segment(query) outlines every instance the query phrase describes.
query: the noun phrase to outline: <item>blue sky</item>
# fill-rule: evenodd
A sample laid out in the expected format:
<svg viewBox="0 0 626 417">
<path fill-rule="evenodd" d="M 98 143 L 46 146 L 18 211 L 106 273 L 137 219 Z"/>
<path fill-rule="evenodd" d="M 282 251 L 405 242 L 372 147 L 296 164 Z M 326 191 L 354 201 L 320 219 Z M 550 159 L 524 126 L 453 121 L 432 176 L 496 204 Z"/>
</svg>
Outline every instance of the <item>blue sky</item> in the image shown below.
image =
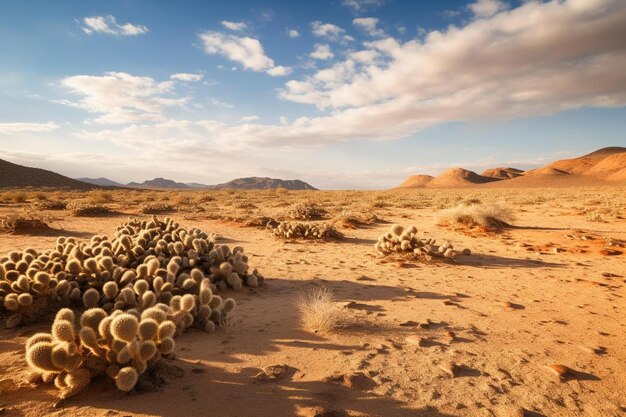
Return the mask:
<svg viewBox="0 0 626 417">
<path fill-rule="evenodd" d="M 0 158 L 73 176 L 107 177 L 122 183 L 162 176 L 185 182 L 217 183 L 244 176 L 299 178 L 321 188 L 383 188 L 395 186 L 408 175 L 419 173 L 437 174 L 452 165 L 481 171 L 494 166 L 534 167 L 558 158 L 578 155 L 605 146 L 626 145 L 626 24 L 626 2 L 618 0 L 502 1 L 497 0 L 459 1 L 345 0 L 319 1 L 167 1 L 4 1 L 0 8 Z"/>
</svg>

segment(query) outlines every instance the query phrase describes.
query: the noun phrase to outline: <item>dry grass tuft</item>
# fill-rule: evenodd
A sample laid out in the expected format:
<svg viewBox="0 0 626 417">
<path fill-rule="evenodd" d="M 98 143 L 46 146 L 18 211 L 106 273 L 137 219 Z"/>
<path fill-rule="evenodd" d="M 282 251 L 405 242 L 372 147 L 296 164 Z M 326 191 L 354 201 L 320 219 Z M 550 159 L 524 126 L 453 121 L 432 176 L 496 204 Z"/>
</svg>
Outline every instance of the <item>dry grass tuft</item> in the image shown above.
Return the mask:
<svg viewBox="0 0 626 417">
<path fill-rule="evenodd" d="M 111 202 L 113 201 L 113 193 L 102 190 L 95 190 L 90 192 L 89 191 L 87 199 L 90 203 L 95 204 L 101 204 Z"/>
<path fill-rule="evenodd" d="M 324 208 L 315 204 L 309 202 L 305 202 L 307 203 L 296 204 L 287 212 L 287 216 L 292 219 L 297 220 L 318 220 L 324 218 L 328 212 Z"/>
<path fill-rule="evenodd" d="M 301 316 L 301 323 L 305 329 L 314 333 L 329 333 L 341 326 L 344 322 L 342 310 L 338 304 L 334 301 L 334 293 L 327 288 L 323 287 L 307 287 L 300 296 L 297 306 Z"/>
<path fill-rule="evenodd" d="M 438 224 L 460 224 L 472 227 L 481 226 L 489 230 L 497 231 L 506 227 L 510 227 L 510 223 L 514 220 L 514 216 L 509 208 L 502 204 L 496 203 L 485 205 L 474 200 L 469 200 L 455 207 L 443 211 L 437 217 Z"/>
</svg>

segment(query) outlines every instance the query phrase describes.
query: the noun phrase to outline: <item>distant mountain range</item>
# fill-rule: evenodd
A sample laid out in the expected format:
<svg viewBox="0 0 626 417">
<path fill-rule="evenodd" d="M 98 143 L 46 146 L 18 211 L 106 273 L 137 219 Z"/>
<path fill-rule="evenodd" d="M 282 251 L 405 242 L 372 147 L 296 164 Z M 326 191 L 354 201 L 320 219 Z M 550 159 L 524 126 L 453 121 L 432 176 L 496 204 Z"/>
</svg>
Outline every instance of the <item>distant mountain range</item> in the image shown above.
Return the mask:
<svg viewBox="0 0 626 417">
<path fill-rule="evenodd" d="M 621 182 L 626 181 L 626 147 L 607 147 L 580 157 L 555 161 L 543 167 L 527 171 L 508 167 L 487 169 L 481 174 L 461 168 L 452 168 L 435 177 L 427 175 L 414 175 L 406 179 L 398 188 L 450 188 L 472 186 L 497 187 L 530 187 L 553 186 L 594 185 Z"/>
<path fill-rule="evenodd" d="M 244 190 L 261 189 L 273 189 L 282 188 L 290 190 L 317 190 L 309 184 L 300 180 L 290 180 L 274 179 L 267 177 L 249 177 L 236 179 L 225 183 L 214 185 L 208 185 L 194 182 L 190 183 L 183 183 L 163 178 L 157 178 L 140 183 L 134 182 L 127 184 L 123 184 L 104 178 L 80 178 L 77 180 L 96 185 L 106 187 L 123 187 L 153 189 L 236 189 Z"/>
</svg>

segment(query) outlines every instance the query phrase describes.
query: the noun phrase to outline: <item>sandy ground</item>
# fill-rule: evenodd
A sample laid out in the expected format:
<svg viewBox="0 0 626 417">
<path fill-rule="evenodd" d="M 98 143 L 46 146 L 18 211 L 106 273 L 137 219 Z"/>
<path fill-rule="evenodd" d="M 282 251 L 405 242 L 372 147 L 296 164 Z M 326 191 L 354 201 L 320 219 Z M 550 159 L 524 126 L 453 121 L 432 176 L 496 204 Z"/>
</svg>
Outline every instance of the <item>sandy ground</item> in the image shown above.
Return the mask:
<svg viewBox="0 0 626 417">
<path fill-rule="evenodd" d="M 238 301 L 238 320 L 231 326 L 211 334 L 192 330 L 177 339 L 176 359 L 166 361 L 176 375 L 156 392 L 119 393 L 107 379 L 95 381 L 88 389 L 55 409 L 55 388 L 28 383 L 22 345 L 30 334 L 48 329 L 49 323 L 0 331 L 0 378 L 14 381 L 0 396 L 4 416 L 70 415 L 97 416 L 315 416 L 315 406 L 338 412 L 319 415 L 384 416 L 626 416 L 626 347 L 624 343 L 626 320 L 626 254 L 608 256 L 601 254 L 603 237 L 626 240 L 626 220 L 617 218 L 604 222 L 592 221 L 550 200 L 515 210 L 517 227 L 496 235 L 472 233 L 436 226 L 434 209 L 397 208 L 383 215 L 385 221 L 416 225 L 421 232 L 454 242 L 455 247 L 472 249 L 473 255 L 458 258 L 456 264 L 384 263 L 372 248 L 378 236 L 389 228 L 389 223 L 344 231 L 346 239 L 340 242 L 286 242 L 272 238 L 267 231 L 199 217 L 193 220 L 174 215 L 183 225 L 217 233 L 229 243 L 245 246 L 252 267 L 258 268 L 268 280 L 263 288 L 227 292 Z M 353 325 L 324 336 L 302 330 L 297 309 L 298 296 L 306 285 L 325 285 L 334 292 L 346 315 L 355 319 Z M 126 216 L 98 218 L 64 218 L 54 223 L 67 234 L 85 238 L 98 233 L 110 234 Z M 52 245 L 56 236 L 22 236 L 1 234 L 0 252 L 31 247 L 44 250 Z M 254 378 L 259 369 L 271 365 L 288 365 L 288 372 L 278 380 L 264 381 Z M 573 370 L 563 381 L 545 367 L 562 363 Z M 591 241 L 567 237 L 578 228 L 599 238 Z M 336 376 L 345 376 L 343 383 L 328 381 Z"/>
</svg>

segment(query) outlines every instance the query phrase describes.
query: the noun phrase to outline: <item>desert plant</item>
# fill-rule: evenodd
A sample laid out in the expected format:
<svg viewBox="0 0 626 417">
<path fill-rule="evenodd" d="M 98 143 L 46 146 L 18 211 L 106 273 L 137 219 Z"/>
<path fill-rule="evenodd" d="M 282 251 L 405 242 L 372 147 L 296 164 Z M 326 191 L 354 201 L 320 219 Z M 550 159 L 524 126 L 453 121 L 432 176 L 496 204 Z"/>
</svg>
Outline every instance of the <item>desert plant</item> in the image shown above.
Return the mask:
<svg viewBox="0 0 626 417">
<path fill-rule="evenodd" d="M 297 220 L 315 220 L 322 219 L 327 213 L 327 211 L 321 207 L 312 203 L 308 202 L 295 205 L 287 212 L 287 216 L 292 219 Z"/>
<path fill-rule="evenodd" d="M 47 222 L 49 221 L 39 214 L 23 211 L 25 212 L 14 213 L 10 213 L 0 217 L 0 229 L 13 233 L 27 233 L 47 231 L 51 229 Z"/>
<path fill-rule="evenodd" d="M 166 203 L 158 202 L 152 202 L 150 203 L 146 203 L 140 206 L 140 212 L 144 214 L 158 214 L 171 212 L 176 210 L 172 205 Z"/>
<path fill-rule="evenodd" d="M 25 192 L 17 191 L 9 194 L 9 198 L 12 202 L 17 203 L 22 203 L 27 201 L 28 196 Z"/>
<path fill-rule="evenodd" d="M 300 313 L 300 319 L 303 326 L 306 330 L 316 333 L 328 333 L 334 330 L 342 324 L 343 315 L 340 306 L 335 302 L 333 292 L 324 286 L 320 287 L 313 287 L 311 286 L 304 289 L 300 295 L 298 301 L 297 306 Z"/>
<path fill-rule="evenodd" d="M 505 227 L 509 227 L 514 218 L 510 208 L 502 204 L 494 203 L 488 205 L 476 202 L 478 200 L 469 200 L 455 207 L 443 211 L 437 217 L 438 224 L 460 224 L 472 227 L 479 226 L 483 227 L 489 230 L 500 230 Z"/>
<path fill-rule="evenodd" d="M 396 224 L 391 226 L 390 230 L 380 236 L 375 246 L 378 253 L 384 256 L 392 254 L 408 255 L 413 258 L 422 258 L 428 260 L 435 258 L 443 258 L 452 259 L 456 257 L 459 253 L 455 251 L 452 244 L 448 241 L 438 246 L 435 239 L 429 238 L 420 238 L 416 227 L 411 225 L 408 229 Z M 467 248 L 460 253 L 467 254 L 471 253 Z"/>
<path fill-rule="evenodd" d="M 108 207 L 98 204 L 91 204 L 79 201 L 74 201 L 68 204 L 66 208 L 68 209 L 73 216 L 81 217 L 102 215 L 111 214 L 112 212 Z"/>
<path fill-rule="evenodd" d="M 40 201 L 37 205 L 38 208 L 44 210 L 62 210 L 66 209 L 67 205 L 68 204 L 64 202 L 59 200 L 42 200 L 44 201 Z"/>
<path fill-rule="evenodd" d="M 111 202 L 113 201 L 113 193 L 103 190 L 93 190 L 88 193 L 87 197 L 87 201 L 93 204 L 101 204 Z"/>
<path fill-rule="evenodd" d="M 344 235 L 334 227 L 334 224 L 326 223 L 286 222 L 274 223 L 270 222 L 267 226 L 273 236 L 281 238 L 294 239 L 316 239 L 320 240 L 343 239 Z"/>
</svg>

